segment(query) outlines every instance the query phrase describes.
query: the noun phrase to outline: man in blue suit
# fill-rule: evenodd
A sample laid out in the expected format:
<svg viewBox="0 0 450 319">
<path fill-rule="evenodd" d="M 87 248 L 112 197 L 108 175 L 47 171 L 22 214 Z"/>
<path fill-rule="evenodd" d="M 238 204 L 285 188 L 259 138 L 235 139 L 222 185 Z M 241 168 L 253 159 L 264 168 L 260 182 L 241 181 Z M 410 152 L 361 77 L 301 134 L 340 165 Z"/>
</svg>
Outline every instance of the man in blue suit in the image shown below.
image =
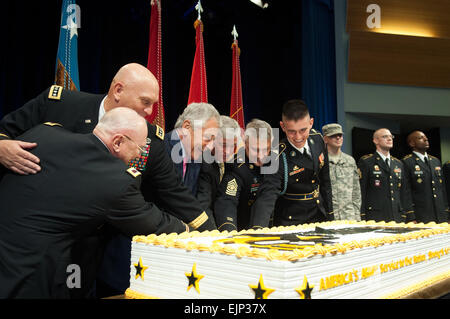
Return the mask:
<svg viewBox="0 0 450 319">
<path fill-rule="evenodd" d="M 220 115 L 213 105 L 206 103 L 190 103 L 176 121 L 175 128 L 164 137 L 166 148 L 174 164 L 180 178 L 183 182 L 185 186 L 189 188 L 194 196 L 197 194 L 197 183 L 203 158 L 202 153 L 207 149 L 212 150 L 215 137 L 220 126 Z"/>
</svg>

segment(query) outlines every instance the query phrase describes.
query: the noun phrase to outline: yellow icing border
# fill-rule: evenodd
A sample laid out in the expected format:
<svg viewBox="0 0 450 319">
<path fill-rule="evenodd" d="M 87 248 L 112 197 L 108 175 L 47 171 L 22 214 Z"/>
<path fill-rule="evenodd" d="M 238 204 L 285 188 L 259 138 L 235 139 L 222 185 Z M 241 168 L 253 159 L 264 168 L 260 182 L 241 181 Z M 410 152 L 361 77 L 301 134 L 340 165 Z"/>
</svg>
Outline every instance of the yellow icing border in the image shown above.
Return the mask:
<svg viewBox="0 0 450 319">
<path fill-rule="evenodd" d="M 405 288 L 400 289 L 396 291 L 380 297 L 380 299 L 398 299 L 414 293 L 432 285 L 436 284 L 439 282 L 447 279 L 450 278 L 450 271 L 448 271 L 443 273 L 429 278 L 421 282 L 417 283 Z"/>
<path fill-rule="evenodd" d="M 194 250 L 216 252 L 229 255 L 235 255 L 239 258 L 245 257 L 264 258 L 271 260 L 279 260 L 294 261 L 318 255 L 324 256 L 330 254 L 344 253 L 350 250 L 368 247 L 376 247 L 397 242 L 403 242 L 439 234 L 450 233 L 450 225 L 447 223 L 437 224 L 433 222 L 426 224 L 403 223 L 366 221 L 331 221 L 329 222 L 317 223 L 294 226 L 279 227 L 243 230 L 239 232 L 235 231 L 230 232 L 226 231 L 221 232 L 217 230 L 200 232 L 196 231 L 191 232 L 164 234 L 158 236 L 154 234 L 147 236 L 133 236 L 133 242 L 170 247 L 188 250 Z M 251 249 L 243 246 L 235 248 L 214 243 L 209 246 L 204 244 L 198 244 L 194 241 L 184 242 L 179 240 L 184 239 L 203 237 L 228 236 L 249 234 L 256 233 L 260 234 L 284 231 L 309 229 L 316 226 L 356 225 L 387 226 L 392 226 L 413 228 L 432 227 L 429 229 L 402 234 L 397 234 L 375 239 L 364 240 L 332 245 L 317 245 L 300 250 L 296 249 L 290 252 L 282 251 L 275 249 L 264 250 L 255 248 Z"/>
<path fill-rule="evenodd" d="M 125 291 L 125 295 L 126 299 L 160 299 L 160 298 L 152 296 L 146 295 L 146 294 L 135 291 L 129 288 Z"/>
</svg>

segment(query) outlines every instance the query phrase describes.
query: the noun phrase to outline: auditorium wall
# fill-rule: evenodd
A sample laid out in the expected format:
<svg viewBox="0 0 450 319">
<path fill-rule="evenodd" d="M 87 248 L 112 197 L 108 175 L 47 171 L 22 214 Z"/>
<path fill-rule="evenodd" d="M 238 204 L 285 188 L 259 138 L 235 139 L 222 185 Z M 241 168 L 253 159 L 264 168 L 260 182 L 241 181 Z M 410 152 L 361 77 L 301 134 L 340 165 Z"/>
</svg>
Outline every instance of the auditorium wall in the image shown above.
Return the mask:
<svg viewBox="0 0 450 319">
<path fill-rule="evenodd" d="M 439 127 L 441 135 L 441 156 L 443 161 L 450 160 L 450 89 L 413 86 L 408 86 L 364 83 L 353 83 L 348 81 L 348 61 L 349 35 L 346 31 L 347 1 L 338 0 L 334 1 L 335 11 L 336 66 L 337 106 L 338 122 L 343 126 L 345 134 L 345 143 L 343 148 L 345 152 L 352 154 L 351 132 L 353 127 L 365 127 L 371 129 L 386 127 L 396 134 L 405 133 L 405 127 L 411 128 L 414 123 L 428 128 Z"/>
</svg>

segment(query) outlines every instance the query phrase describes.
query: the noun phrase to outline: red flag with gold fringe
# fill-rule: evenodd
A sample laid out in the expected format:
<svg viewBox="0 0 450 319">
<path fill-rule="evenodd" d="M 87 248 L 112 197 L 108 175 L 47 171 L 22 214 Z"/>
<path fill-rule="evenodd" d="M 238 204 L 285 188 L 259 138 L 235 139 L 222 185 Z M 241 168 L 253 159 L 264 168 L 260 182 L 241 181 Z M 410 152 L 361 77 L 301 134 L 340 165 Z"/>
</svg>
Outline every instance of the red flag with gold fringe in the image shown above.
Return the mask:
<svg viewBox="0 0 450 319">
<path fill-rule="evenodd" d="M 204 49 L 203 34 L 203 24 L 201 20 L 197 19 L 194 24 L 194 28 L 196 29 L 196 49 L 193 66 L 192 70 L 188 103 L 189 104 L 193 102 L 203 102 L 207 103 L 208 101 L 207 86 L 206 69 Z"/>
<path fill-rule="evenodd" d="M 162 40 L 161 23 L 161 0 L 151 0 L 151 7 L 150 29 L 149 40 L 149 47 L 147 67 L 155 76 L 158 81 L 160 89 L 159 92 L 159 101 L 154 104 L 152 114 L 146 117 L 146 120 L 151 123 L 156 124 L 165 129 L 165 116 L 163 102 L 162 67 L 162 51 L 161 44 Z"/>
<path fill-rule="evenodd" d="M 236 37 L 235 38 L 232 45 L 232 89 L 231 94 L 230 113 L 230 117 L 236 120 L 242 129 L 245 129 L 244 115 L 243 108 L 242 87 L 241 83 L 240 60 L 239 61 L 240 53 L 240 49 L 238 45 L 237 36 L 237 32 L 234 26 L 232 34 Z"/>
</svg>

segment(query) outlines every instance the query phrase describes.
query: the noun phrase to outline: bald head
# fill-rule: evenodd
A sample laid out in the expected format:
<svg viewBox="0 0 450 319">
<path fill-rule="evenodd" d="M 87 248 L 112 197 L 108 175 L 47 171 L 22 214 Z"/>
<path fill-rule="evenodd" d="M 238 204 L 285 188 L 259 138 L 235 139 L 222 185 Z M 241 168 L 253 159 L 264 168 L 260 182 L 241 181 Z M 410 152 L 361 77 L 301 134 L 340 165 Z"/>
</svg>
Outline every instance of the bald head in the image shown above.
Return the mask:
<svg viewBox="0 0 450 319">
<path fill-rule="evenodd" d="M 391 150 L 393 146 L 393 141 L 394 137 L 393 136 L 389 130 L 385 128 L 381 128 L 377 130 L 376 130 L 373 135 L 373 142 L 375 145 L 377 150 L 383 153 L 389 152 L 390 148 Z"/>
<path fill-rule="evenodd" d="M 121 67 L 112 80 L 105 103 L 105 111 L 108 111 L 116 107 L 127 107 L 134 110 L 143 117 L 149 116 L 152 112 L 154 103 L 158 102 L 159 96 L 159 87 L 158 82 L 154 75 L 145 67 L 136 63 L 130 63 Z"/>
<path fill-rule="evenodd" d="M 409 134 L 407 138 L 407 142 L 409 146 L 410 146 L 412 150 L 423 154 L 429 149 L 429 142 L 426 136 L 423 132 L 416 130 Z"/>
<path fill-rule="evenodd" d="M 107 147 L 112 155 L 119 158 L 126 163 L 140 155 L 142 149 L 146 147 L 147 135 L 148 133 L 146 120 L 133 110 L 128 108 L 118 107 L 106 113 L 99 122 L 93 132 Z"/>
</svg>

